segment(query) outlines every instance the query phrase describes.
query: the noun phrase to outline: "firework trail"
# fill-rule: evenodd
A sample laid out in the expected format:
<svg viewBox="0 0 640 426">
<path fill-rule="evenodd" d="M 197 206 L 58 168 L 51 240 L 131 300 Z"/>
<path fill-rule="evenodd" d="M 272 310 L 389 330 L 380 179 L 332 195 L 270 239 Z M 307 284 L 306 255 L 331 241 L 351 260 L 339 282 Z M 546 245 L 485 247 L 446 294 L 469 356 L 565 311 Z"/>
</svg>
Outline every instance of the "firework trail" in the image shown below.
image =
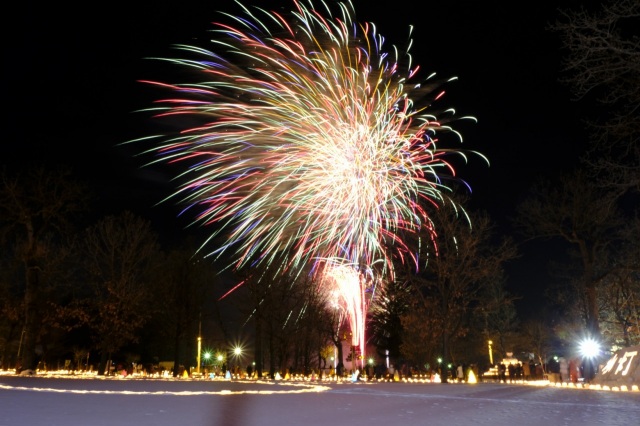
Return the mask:
<svg viewBox="0 0 640 426">
<path fill-rule="evenodd" d="M 333 295 L 333 304 L 339 308 L 346 314 L 345 317 L 349 322 L 350 329 L 352 334 L 352 346 L 359 346 L 361 357 L 365 358 L 365 322 L 366 316 L 375 286 L 374 278 L 370 271 L 363 273 L 355 268 L 347 265 L 329 266 L 322 276 L 322 283 Z"/>
<path fill-rule="evenodd" d="M 210 253 L 213 257 L 230 256 L 236 268 L 274 263 L 280 274 L 310 263 L 352 268 L 356 271 L 374 267 L 379 276 L 393 278 L 393 257 L 419 264 L 418 257 L 404 244 L 405 236 L 426 229 L 433 231 L 427 208 L 443 203 L 448 189 L 442 178 L 455 176 L 454 168 L 446 158 L 449 153 L 465 154 L 436 147 L 436 132 L 444 130 L 456 132 L 426 110 L 441 94 L 411 80 L 419 69 L 412 66 L 409 51 L 400 56 L 394 47 L 391 54 L 384 50 L 383 39 L 372 24 L 355 23 L 353 6 L 349 1 L 336 3 L 333 10 L 322 1 L 317 9 L 311 0 L 298 0 L 289 15 L 241 5 L 245 16 L 226 15 L 234 24 L 216 23 L 211 49 L 185 45 L 177 46 L 188 59 L 157 58 L 194 70 L 197 76 L 193 83 L 171 84 L 147 81 L 176 93 L 175 97 L 158 101 L 158 106 L 147 110 L 183 126 L 185 122 L 196 123 L 174 135 L 151 137 L 156 162 L 180 165 L 178 191 L 169 197 L 184 203 L 199 225 L 214 225 L 210 241 L 224 235 L 224 242 Z"/>
</svg>

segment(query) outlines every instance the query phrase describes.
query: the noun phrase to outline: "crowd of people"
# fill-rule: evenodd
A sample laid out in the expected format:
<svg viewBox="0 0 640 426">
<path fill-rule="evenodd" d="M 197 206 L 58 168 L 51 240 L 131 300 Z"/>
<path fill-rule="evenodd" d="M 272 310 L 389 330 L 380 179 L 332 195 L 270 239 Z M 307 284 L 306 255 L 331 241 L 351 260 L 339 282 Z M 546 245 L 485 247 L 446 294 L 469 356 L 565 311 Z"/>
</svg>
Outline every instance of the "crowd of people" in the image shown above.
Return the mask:
<svg viewBox="0 0 640 426">
<path fill-rule="evenodd" d="M 541 363 L 536 363 L 532 360 L 528 362 L 515 361 L 506 363 L 503 361 L 497 365 L 497 374 L 494 374 L 495 368 L 484 375 L 485 379 L 493 378 L 495 380 L 502 383 L 512 383 L 521 381 L 542 380 L 547 379 L 552 383 L 569 382 L 576 383 L 580 381 L 583 376 L 581 362 L 577 359 L 567 359 L 561 357 L 551 361 L 544 367 Z"/>
</svg>

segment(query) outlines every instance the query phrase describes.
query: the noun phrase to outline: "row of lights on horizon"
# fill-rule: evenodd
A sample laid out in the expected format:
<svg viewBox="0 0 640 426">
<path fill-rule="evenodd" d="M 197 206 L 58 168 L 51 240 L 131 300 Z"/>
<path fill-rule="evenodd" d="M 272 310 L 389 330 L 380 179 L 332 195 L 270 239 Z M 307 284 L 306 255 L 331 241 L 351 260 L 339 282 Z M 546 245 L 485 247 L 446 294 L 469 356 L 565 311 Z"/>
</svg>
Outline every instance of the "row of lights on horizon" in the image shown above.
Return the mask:
<svg viewBox="0 0 640 426">
<path fill-rule="evenodd" d="M 206 351 L 202 354 L 202 338 L 198 336 L 197 343 L 197 367 L 196 372 L 199 374 L 201 371 L 201 363 L 203 357 L 206 363 L 212 360 L 213 354 L 211 351 Z M 240 358 L 244 350 L 239 346 L 235 346 L 232 351 L 235 358 Z M 225 358 L 224 354 L 219 352 L 215 357 L 215 359 L 218 363 L 222 363 Z"/>
<path fill-rule="evenodd" d="M 600 355 L 601 349 L 599 343 L 593 339 L 587 338 L 580 341 L 578 345 L 580 354 L 586 358 L 594 358 Z M 206 362 L 210 361 L 213 354 L 209 350 L 202 354 L 202 338 L 198 336 L 197 343 L 197 373 L 200 373 L 201 357 L 203 355 Z M 493 365 L 493 352 L 492 348 L 493 342 L 492 340 L 488 340 L 488 350 L 490 365 Z M 243 349 L 239 346 L 235 346 L 233 349 L 233 354 L 236 358 L 242 356 Z M 221 353 L 217 353 L 216 359 L 218 362 L 222 362 L 225 356 Z M 374 358 L 368 358 L 368 364 L 373 366 L 374 362 Z M 438 363 L 441 363 L 442 359 L 438 357 Z M 335 361 L 335 357 L 331 357 L 331 361 Z"/>
</svg>

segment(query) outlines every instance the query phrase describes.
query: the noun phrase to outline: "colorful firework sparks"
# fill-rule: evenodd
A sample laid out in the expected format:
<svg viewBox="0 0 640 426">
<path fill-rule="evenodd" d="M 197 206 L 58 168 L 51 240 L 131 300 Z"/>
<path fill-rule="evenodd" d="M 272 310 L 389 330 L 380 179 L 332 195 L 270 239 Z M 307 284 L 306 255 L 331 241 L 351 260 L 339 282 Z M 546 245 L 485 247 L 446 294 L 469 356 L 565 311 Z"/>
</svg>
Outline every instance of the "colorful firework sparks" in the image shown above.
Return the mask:
<svg viewBox="0 0 640 426">
<path fill-rule="evenodd" d="M 365 321 L 370 302 L 373 297 L 373 293 L 375 290 L 375 279 L 370 270 L 361 272 L 357 268 L 342 264 L 334 266 L 328 266 L 322 275 L 322 285 L 333 295 L 332 300 L 332 304 L 343 311 L 346 319 L 348 319 L 351 332 L 351 345 L 359 348 L 363 360 L 365 356 Z"/>
<path fill-rule="evenodd" d="M 372 24 L 358 25 L 352 21 L 353 7 L 350 2 L 337 3 L 339 12 L 335 17 L 323 2 L 325 16 L 310 1 L 295 1 L 290 22 L 279 13 L 256 8 L 253 13 L 239 3 L 248 17 L 229 16 L 239 25 L 215 24 L 221 41 L 212 40 L 216 52 L 182 44 L 178 48 L 196 55 L 197 59 L 161 59 L 198 70 L 201 80 L 184 84 L 151 83 L 179 92 L 179 97 L 158 101 L 159 107 L 150 109 L 159 116 L 202 121 L 174 136 L 165 137 L 150 150 L 159 156 L 154 162 L 183 163 L 182 184 L 171 199 L 178 198 L 195 211 L 196 224 L 218 224 L 210 239 L 224 233 L 226 243 L 212 251 L 213 256 L 229 253 L 238 267 L 285 258 L 284 267 L 300 266 L 310 261 L 326 261 L 378 267 L 383 275 L 393 274 L 392 252 L 411 258 L 418 265 L 417 257 L 403 244 L 403 235 L 431 226 L 424 202 L 436 205 L 442 202 L 447 188 L 440 178 L 455 173 L 445 154 L 457 151 L 437 149 L 435 131 L 453 130 L 416 105 L 410 94 L 419 94 L 425 89 L 408 81 L 419 69 L 409 66 L 405 76 L 400 74 L 399 59 L 391 60 Z M 229 59 L 222 57 L 217 51 L 227 52 Z M 403 59 L 411 60 L 408 51 Z"/>
</svg>

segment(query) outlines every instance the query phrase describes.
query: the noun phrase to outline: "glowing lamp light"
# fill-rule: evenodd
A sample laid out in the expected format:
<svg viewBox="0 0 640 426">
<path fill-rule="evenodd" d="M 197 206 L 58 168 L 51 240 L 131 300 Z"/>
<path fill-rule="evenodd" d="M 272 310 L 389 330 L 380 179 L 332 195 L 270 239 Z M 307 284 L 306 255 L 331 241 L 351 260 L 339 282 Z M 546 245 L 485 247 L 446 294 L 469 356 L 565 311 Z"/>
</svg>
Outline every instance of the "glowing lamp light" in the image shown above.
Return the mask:
<svg viewBox="0 0 640 426">
<path fill-rule="evenodd" d="M 584 340 L 580 341 L 578 347 L 579 347 L 579 351 L 582 356 L 586 358 L 594 358 L 598 356 L 600 352 L 600 344 L 595 340 L 591 338 L 585 338 Z"/>
<path fill-rule="evenodd" d="M 467 384 L 468 383 L 477 383 L 477 379 L 473 370 L 470 370 L 468 376 Z"/>
</svg>

